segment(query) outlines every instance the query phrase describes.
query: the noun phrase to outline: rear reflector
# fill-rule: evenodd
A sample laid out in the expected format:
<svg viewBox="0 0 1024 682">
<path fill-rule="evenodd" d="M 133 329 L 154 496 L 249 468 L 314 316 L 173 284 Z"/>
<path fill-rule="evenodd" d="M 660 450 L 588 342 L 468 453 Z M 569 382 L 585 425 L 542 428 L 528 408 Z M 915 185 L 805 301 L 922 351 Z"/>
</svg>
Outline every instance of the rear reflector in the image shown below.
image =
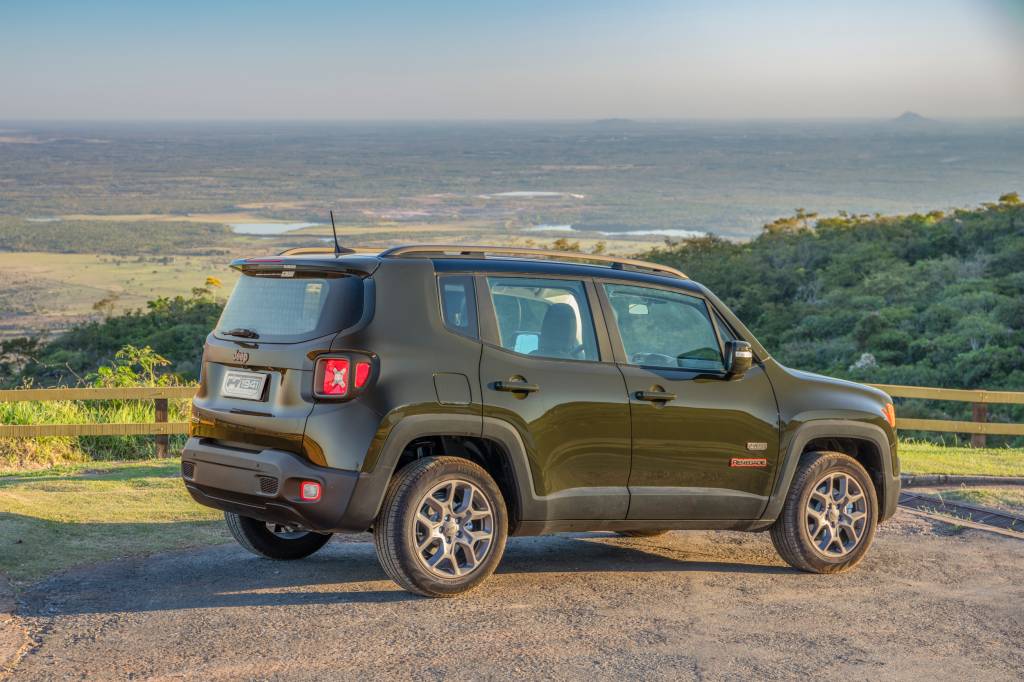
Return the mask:
<svg viewBox="0 0 1024 682">
<path fill-rule="evenodd" d="M 355 386 L 358 388 L 363 388 L 368 382 L 371 372 L 371 364 L 368 362 L 357 362 L 355 370 Z"/>
<path fill-rule="evenodd" d="M 300 490 L 299 492 L 300 500 L 310 502 L 318 501 L 321 496 L 321 483 L 314 481 L 303 481 L 300 485 Z"/>
<path fill-rule="evenodd" d="M 344 396 L 348 393 L 349 375 L 349 360 L 346 358 L 326 358 L 319 362 L 324 363 L 322 385 L 320 388 L 320 394 L 327 396 Z"/>
</svg>

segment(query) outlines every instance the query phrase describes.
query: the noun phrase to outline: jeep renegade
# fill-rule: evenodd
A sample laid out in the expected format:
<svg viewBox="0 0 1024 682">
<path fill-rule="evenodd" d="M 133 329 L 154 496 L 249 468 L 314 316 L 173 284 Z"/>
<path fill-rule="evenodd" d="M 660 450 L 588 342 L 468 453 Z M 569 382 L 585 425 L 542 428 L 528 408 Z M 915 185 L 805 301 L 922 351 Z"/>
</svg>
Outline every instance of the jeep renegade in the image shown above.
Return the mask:
<svg viewBox="0 0 1024 682">
<path fill-rule="evenodd" d="M 450 596 L 472 589 L 491 574 L 503 555 L 507 536 L 599 530 L 649 537 L 674 529 L 767 530 L 782 559 L 799 570 L 831 574 L 861 562 L 880 523 L 895 514 L 899 489 L 894 410 L 889 396 L 874 388 L 788 369 L 780 365 L 714 294 L 673 268 L 632 260 L 497 247 L 404 246 L 369 255 L 296 248 L 277 257 L 234 260 L 232 267 L 242 273 L 216 328 L 208 337 L 182 465 L 184 483 L 195 501 L 224 511 L 227 525 L 242 547 L 271 559 L 302 559 L 326 545 L 332 533 L 372 530 L 381 567 L 403 588 L 422 595 Z"/>
</svg>

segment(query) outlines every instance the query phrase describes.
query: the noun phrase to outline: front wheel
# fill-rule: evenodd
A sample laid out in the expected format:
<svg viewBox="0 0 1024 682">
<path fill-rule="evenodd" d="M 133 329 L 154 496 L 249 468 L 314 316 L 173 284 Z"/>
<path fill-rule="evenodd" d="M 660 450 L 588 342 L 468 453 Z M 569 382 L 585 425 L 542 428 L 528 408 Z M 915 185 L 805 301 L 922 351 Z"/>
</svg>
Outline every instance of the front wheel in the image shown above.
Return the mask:
<svg viewBox="0 0 1024 682">
<path fill-rule="evenodd" d="M 242 547 L 261 557 L 278 560 L 292 560 L 305 558 L 322 548 L 331 539 L 331 534 L 324 534 L 290 528 L 282 525 L 267 523 L 225 511 L 225 521 L 232 535 Z"/>
<path fill-rule="evenodd" d="M 877 525 L 878 507 L 876 493 L 870 477 L 861 464 L 845 454 L 833 452 L 813 452 L 804 455 L 789 491 L 781 513 L 770 530 L 772 542 L 782 558 L 794 568 L 814 573 L 834 573 L 852 568 L 863 559 L 873 539 Z"/>
<path fill-rule="evenodd" d="M 386 574 L 406 590 L 423 596 L 450 597 L 472 589 L 492 574 L 503 554 L 507 536 L 507 510 L 498 486 L 484 469 L 469 460 L 446 456 L 423 458 L 402 468 L 391 481 L 374 528 L 374 538 L 379 561 Z"/>
</svg>

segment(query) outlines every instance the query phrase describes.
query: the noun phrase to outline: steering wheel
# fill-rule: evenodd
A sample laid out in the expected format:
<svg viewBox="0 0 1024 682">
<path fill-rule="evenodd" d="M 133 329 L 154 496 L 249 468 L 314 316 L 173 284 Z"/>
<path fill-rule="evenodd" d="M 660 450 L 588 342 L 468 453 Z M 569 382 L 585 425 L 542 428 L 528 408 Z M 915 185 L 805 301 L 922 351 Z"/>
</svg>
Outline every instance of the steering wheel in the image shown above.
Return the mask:
<svg viewBox="0 0 1024 682">
<path fill-rule="evenodd" d="M 722 359 L 717 349 L 709 347 L 704 347 L 702 348 L 694 349 L 680 354 L 677 356 L 677 360 L 685 360 L 689 359 L 696 360 L 704 360 L 713 361 Z"/>
<path fill-rule="evenodd" d="M 672 367 L 677 366 L 678 362 L 677 358 L 664 354 L 658 353 L 650 353 L 639 352 L 631 354 L 631 363 L 642 365 L 652 365 L 664 367 Z"/>
</svg>

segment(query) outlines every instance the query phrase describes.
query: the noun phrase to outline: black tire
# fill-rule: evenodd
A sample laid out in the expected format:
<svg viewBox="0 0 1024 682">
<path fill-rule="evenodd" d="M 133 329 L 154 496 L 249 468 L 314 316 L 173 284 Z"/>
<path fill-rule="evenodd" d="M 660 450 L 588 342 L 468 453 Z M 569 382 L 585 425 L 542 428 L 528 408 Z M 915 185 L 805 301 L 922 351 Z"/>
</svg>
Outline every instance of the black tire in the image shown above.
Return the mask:
<svg viewBox="0 0 1024 682">
<path fill-rule="evenodd" d="M 780 556 L 791 566 L 803 571 L 817 573 L 834 573 L 850 569 L 863 559 L 873 540 L 877 526 L 878 506 L 876 491 L 869 475 L 860 463 L 847 455 L 835 452 L 813 452 L 803 455 L 779 517 L 770 529 L 771 539 Z M 863 497 L 855 503 L 849 503 L 853 511 L 849 516 L 844 505 L 824 506 L 827 511 L 820 513 L 808 505 L 818 505 L 821 498 L 835 500 L 832 485 L 823 480 L 830 475 L 852 478 Z M 849 523 L 853 513 L 866 515 L 862 525 Z M 855 524 L 860 530 L 859 537 L 850 533 Z M 810 501 L 817 488 L 815 502 Z M 812 539 L 812 532 L 818 539 L 817 544 Z M 824 551 L 820 546 L 828 544 Z"/>
<path fill-rule="evenodd" d="M 456 457 L 440 456 L 420 459 L 406 466 L 394 475 L 386 493 L 374 527 L 374 539 L 379 561 L 386 574 L 407 591 L 428 597 L 452 597 L 472 589 L 492 574 L 502 557 L 507 539 L 508 525 L 506 506 L 498 486 L 485 470 L 471 461 Z M 466 501 L 468 488 L 473 488 L 468 504 L 488 508 L 489 518 L 482 510 L 470 511 L 458 507 Z M 433 518 L 434 509 L 452 508 L 448 518 L 443 510 L 437 512 L 438 520 Z M 439 560 L 434 569 L 428 568 L 428 561 Z M 431 493 L 442 486 L 453 486 L 436 492 L 440 499 Z M 446 570 L 462 574 L 441 575 Z M 420 509 L 426 509 L 427 513 L 420 517 Z M 472 568 L 468 552 L 472 552 Z"/>
<path fill-rule="evenodd" d="M 669 532 L 668 530 L 627 530 L 625 531 L 616 531 L 618 535 L 625 537 L 638 538 L 648 538 L 661 536 Z"/>
<path fill-rule="evenodd" d="M 232 535 L 240 545 L 252 553 L 262 557 L 277 560 L 292 560 L 301 559 L 311 555 L 323 547 L 330 539 L 332 535 L 312 532 L 290 534 L 296 537 L 286 537 L 276 534 L 270 530 L 265 522 L 245 517 L 229 512 L 225 512 L 225 521 Z"/>
</svg>

